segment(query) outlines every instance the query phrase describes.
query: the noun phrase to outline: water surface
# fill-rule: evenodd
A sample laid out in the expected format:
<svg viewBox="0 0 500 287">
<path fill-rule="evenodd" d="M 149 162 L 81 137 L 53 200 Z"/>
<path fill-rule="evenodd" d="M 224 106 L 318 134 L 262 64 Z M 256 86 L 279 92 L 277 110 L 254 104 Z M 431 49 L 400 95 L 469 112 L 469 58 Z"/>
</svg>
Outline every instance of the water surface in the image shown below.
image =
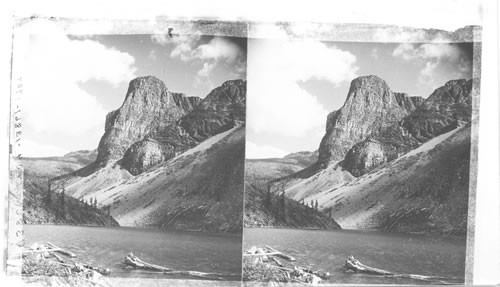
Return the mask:
<svg viewBox="0 0 500 287">
<path fill-rule="evenodd" d="M 459 282 L 464 280 L 466 239 L 439 238 L 420 235 L 412 235 L 389 233 L 340 230 L 311 230 L 256 228 L 245 228 L 243 246 L 245 250 L 254 245 L 269 245 L 296 258 L 298 265 L 311 267 L 315 269 L 330 272 L 332 278 L 327 282 L 334 283 L 394 284 L 432 284 L 428 282 L 405 278 L 388 278 L 380 276 L 343 272 L 342 268 L 348 256 L 352 255 L 366 265 L 398 273 L 446 277 Z"/>
<path fill-rule="evenodd" d="M 24 225 L 26 243 L 29 245 L 35 242 L 44 242 L 48 241 L 77 255 L 77 261 L 87 263 L 96 266 L 111 268 L 111 276 L 118 277 L 148 277 L 165 278 L 166 275 L 124 268 L 123 262 L 126 255 L 131 251 L 144 261 L 178 270 L 186 270 L 226 274 L 223 279 L 232 280 L 241 280 L 241 235 L 227 234 L 217 234 L 197 232 L 178 232 L 147 229 L 116 227 L 96 227 L 53 225 Z"/>
</svg>

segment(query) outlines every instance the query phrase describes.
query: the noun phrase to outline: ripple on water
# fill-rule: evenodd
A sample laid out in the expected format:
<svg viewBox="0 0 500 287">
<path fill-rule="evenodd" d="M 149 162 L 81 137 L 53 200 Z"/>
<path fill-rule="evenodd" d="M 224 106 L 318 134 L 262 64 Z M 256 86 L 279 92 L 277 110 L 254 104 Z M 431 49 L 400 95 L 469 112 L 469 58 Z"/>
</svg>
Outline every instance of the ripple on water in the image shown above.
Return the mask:
<svg viewBox="0 0 500 287">
<path fill-rule="evenodd" d="M 96 227 L 49 225 L 24 225 L 25 236 L 27 243 L 50 241 L 73 252 L 78 255 L 78 260 L 95 265 L 109 267 L 112 271 L 111 276 L 126 277 L 150 277 L 165 278 L 163 274 L 144 272 L 123 268 L 122 262 L 128 252 L 132 252 L 145 261 L 179 270 L 188 270 L 233 274 L 224 277 L 228 280 L 239 280 L 241 271 L 241 236 L 224 234 L 212 234 L 196 232 L 170 232 L 148 229 L 108 227 Z"/>
<path fill-rule="evenodd" d="M 418 235 L 411 235 L 374 232 L 365 232 L 342 230 L 329 231 L 325 230 L 310 230 L 259 228 L 249 228 L 244 230 L 244 250 L 254 245 L 269 245 L 294 257 L 305 265 L 331 273 L 331 283 L 400 284 L 429 284 L 431 283 L 405 278 L 387 278 L 362 274 L 342 273 L 342 266 L 349 255 L 353 255 L 365 264 L 398 273 L 413 274 L 436 276 L 464 278 L 466 241 L 462 239 L 453 239 L 435 238 Z"/>
</svg>

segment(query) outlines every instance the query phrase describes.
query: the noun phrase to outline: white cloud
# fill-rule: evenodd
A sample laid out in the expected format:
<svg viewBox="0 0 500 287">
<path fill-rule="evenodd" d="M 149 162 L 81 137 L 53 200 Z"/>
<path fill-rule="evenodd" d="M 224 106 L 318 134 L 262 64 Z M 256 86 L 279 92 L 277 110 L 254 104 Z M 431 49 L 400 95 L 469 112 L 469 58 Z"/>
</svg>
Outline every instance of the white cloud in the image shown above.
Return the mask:
<svg viewBox="0 0 500 287">
<path fill-rule="evenodd" d="M 234 62 L 238 60 L 241 56 L 241 50 L 238 45 L 224 38 L 218 37 L 214 37 L 209 43 L 198 46 L 193 52 L 193 55 L 197 58 L 201 59 L 216 60 L 223 60 L 229 62 Z"/>
<path fill-rule="evenodd" d="M 353 54 L 325 44 L 319 41 L 305 40 L 290 40 L 286 39 L 272 40 L 250 40 L 249 44 L 248 67 L 247 127 L 258 133 L 278 134 L 286 136 L 305 137 L 309 132 L 324 126 L 328 111 L 321 105 L 316 97 L 300 87 L 299 83 L 313 79 L 324 80 L 336 85 L 349 81 L 356 77 L 357 68 L 355 64 L 356 58 Z"/>
<path fill-rule="evenodd" d="M 66 36 L 63 30 L 59 29 L 56 25 L 48 21 L 41 20 L 32 22 L 32 24 L 23 28 L 23 35 L 28 35 L 23 66 L 23 74 L 24 91 L 22 99 L 24 122 L 26 128 L 40 134 L 62 134 L 74 137 L 88 135 L 90 131 L 95 130 L 94 136 L 97 142 L 102 134 L 106 111 L 95 97 L 84 90 L 78 85 L 90 80 L 104 81 L 114 85 L 130 81 L 135 75 L 134 59 L 131 55 L 119 51 L 113 48 L 109 48 L 96 41 L 71 39 Z M 55 147 L 57 139 L 53 139 Z"/>
<path fill-rule="evenodd" d="M 249 159 L 275 158 L 281 158 L 288 154 L 290 153 L 286 151 L 272 146 L 266 145 L 258 145 L 252 142 L 248 141 L 247 140 L 245 145 L 246 149 L 246 158 Z"/>
<path fill-rule="evenodd" d="M 161 41 L 163 42 L 157 42 L 162 45 L 174 45 L 174 48 L 169 55 L 173 58 L 179 57 L 183 61 L 190 61 L 194 59 L 193 51 L 193 47 L 197 45 L 197 44 L 200 39 L 200 35 L 194 34 L 192 35 L 175 35 L 174 37 L 165 39 L 169 42 Z"/>
<path fill-rule="evenodd" d="M 205 83 L 209 86 L 212 86 L 210 79 L 211 74 L 217 65 L 225 63 L 232 66 L 236 77 L 240 77 L 246 69 L 244 60 L 244 56 L 239 46 L 224 37 L 213 37 L 208 43 L 200 44 L 201 35 L 197 33 L 192 34 L 174 34 L 172 38 L 166 34 L 156 34 L 151 37 L 153 42 L 163 46 L 173 46 L 170 57 L 179 59 L 185 62 L 196 61 L 202 63 L 202 68 L 198 71 L 197 84 Z"/>
<path fill-rule="evenodd" d="M 449 44 L 438 44 L 434 43 L 424 44 L 415 44 L 405 43 L 397 46 L 393 52 L 392 56 L 400 58 L 406 61 L 422 61 L 424 65 L 422 70 L 420 72 L 419 80 L 421 83 L 432 82 L 436 72 L 440 65 L 445 63 L 457 65 L 458 70 L 456 74 L 457 77 L 462 77 L 470 72 L 471 66 L 469 60 L 464 56 L 462 51 L 455 45 Z"/>
</svg>

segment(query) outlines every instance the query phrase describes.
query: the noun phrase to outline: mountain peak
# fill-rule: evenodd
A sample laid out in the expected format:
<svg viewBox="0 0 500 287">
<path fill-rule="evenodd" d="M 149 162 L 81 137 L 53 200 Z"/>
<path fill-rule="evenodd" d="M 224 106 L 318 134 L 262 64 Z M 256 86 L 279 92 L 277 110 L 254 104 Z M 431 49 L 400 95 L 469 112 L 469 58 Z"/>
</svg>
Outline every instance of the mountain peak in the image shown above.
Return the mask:
<svg viewBox="0 0 500 287">
<path fill-rule="evenodd" d="M 473 80 L 459 79 L 455 80 L 451 80 L 445 83 L 445 85 L 436 89 L 427 99 L 424 104 L 428 109 L 432 107 L 439 109 L 440 105 L 457 104 L 464 103 L 468 103 L 470 104 L 472 100 L 470 91 L 472 90 L 472 86 Z"/>
<path fill-rule="evenodd" d="M 365 76 L 360 76 L 356 78 L 351 81 L 351 86 L 361 86 L 369 84 L 380 84 L 384 85 L 388 87 L 387 83 L 383 79 L 376 75 L 363 75 Z"/>
<path fill-rule="evenodd" d="M 143 77 L 139 77 L 134 79 L 129 82 L 129 87 L 125 98 L 124 103 L 131 100 L 142 100 L 146 97 L 162 97 L 168 95 L 168 89 L 163 81 L 153 76 L 145 76 Z"/>
<path fill-rule="evenodd" d="M 352 145 L 363 140 L 369 135 L 399 120 L 414 110 L 420 101 L 410 99 L 407 94 L 392 92 L 387 83 L 379 77 L 374 75 L 368 75 L 356 78 L 352 82 L 345 102 L 341 109 L 334 112 L 330 113 L 327 119 L 327 128 L 326 133 L 321 142 L 319 150 L 319 163 L 324 166 L 331 162 L 337 161 L 343 158 Z"/>
<path fill-rule="evenodd" d="M 99 142 L 97 163 L 99 167 L 105 165 L 112 160 L 121 160 L 122 165 L 134 174 L 140 173 L 152 165 L 174 156 L 211 136 L 241 124 L 245 119 L 245 106 L 246 86 L 244 80 L 234 80 L 225 82 L 222 86 L 215 88 L 203 99 L 196 97 L 188 97 L 182 93 L 175 93 L 168 90 L 163 81 L 153 76 L 138 77 L 131 81 L 124 102 L 120 108 L 108 114 L 106 118 L 105 133 Z"/>
</svg>

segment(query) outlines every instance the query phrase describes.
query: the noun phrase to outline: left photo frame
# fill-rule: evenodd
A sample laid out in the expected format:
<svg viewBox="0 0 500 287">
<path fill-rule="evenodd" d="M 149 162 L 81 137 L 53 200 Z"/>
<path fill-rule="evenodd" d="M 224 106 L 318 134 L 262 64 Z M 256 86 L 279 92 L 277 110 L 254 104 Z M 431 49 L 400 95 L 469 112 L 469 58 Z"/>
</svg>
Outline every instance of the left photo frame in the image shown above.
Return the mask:
<svg viewBox="0 0 500 287">
<path fill-rule="evenodd" d="M 11 106 L 9 216 L 7 263 L 8 274 L 22 276 L 24 281 L 77 286 L 113 286 L 124 283 L 144 285 L 188 283 L 192 286 L 233 286 L 241 281 L 245 148 L 247 24 L 238 22 L 156 21 L 126 23 L 43 18 L 17 19 L 14 32 Z"/>
</svg>

